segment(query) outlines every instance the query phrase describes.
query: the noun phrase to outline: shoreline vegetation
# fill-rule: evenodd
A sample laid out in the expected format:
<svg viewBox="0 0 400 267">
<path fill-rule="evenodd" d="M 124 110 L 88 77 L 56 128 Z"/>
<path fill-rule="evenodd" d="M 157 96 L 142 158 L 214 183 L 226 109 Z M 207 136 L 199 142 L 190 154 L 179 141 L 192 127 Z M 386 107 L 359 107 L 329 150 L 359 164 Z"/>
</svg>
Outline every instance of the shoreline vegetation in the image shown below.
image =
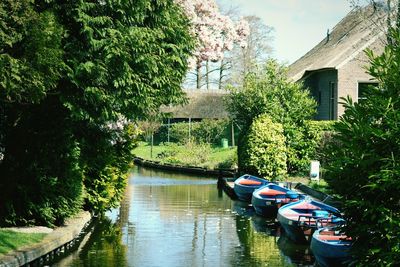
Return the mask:
<svg viewBox="0 0 400 267">
<path fill-rule="evenodd" d="M 225 148 L 213 146 L 207 144 L 200 144 L 188 143 L 184 145 L 180 145 L 171 143 L 167 143 L 153 146 L 153 148 L 145 142 L 141 142 L 132 152 L 138 157 L 148 160 L 157 161 L 161 163 L 177 164 L 185 166 L 192 166 L 203 167 L 209 169 L 221 168 L 232 169 L 237 169 L 237 147 L 232 147 Z"/>
</svg>

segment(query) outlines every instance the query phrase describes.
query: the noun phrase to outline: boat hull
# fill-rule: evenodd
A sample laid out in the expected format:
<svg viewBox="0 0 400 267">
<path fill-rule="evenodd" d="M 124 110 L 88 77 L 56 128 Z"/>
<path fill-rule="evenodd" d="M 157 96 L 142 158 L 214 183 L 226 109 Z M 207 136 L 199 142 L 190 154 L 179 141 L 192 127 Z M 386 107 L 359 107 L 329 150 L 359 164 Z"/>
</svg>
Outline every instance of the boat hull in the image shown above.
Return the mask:
<svg viewBox="0 0 400 267">
<path fill-rule="evenodd" d="M 310 229 L 305 231 L 301 227 L 298 223 L 298 221 L 292 220 L 289 219 L 285 217 L 278 213 L 277 218 L 279 222 L 284 230 L 287 236 L 294 242 L 304 244 L 309 242 L 308 238 L 307 237 L 311 234 Z"/>
<path fill-rule="evenodd" d="M 254 209 L 257 214 L 264 217 L 276 217 L 278 209 L 278 204 L 273 202 L 273 201 L 258 198 L 253 195 L 251 201 Z"/>
<path fill-rule="evenodd" d="M 316 231 L 313 235 L 310 246 L 313 253 L 319 265 L 323 267 L 338 266 L 347 266 L 351 263 L 352 259 L 349 252 L 350 248 L 350 242 L 329 242 L 318 239 L 318 235 L 319 231 Z"/>
<path fill-rule="evenodd" d="M 254 191 L 255 190 L 269 183 L 268 181 L 255 176 L 248 175 L 244 175 L 240 177 L 234 182 L 234 191 L 240 201 L 250 202 Z M 242 184 L 242 182 L 249 182 L 247 181 L 251 181 L 259 183 L 260 184 Z"/>
<path fill-rule="evenodd" d="M 286 203 L 294 202 L 299 200 L 299 194 L 295 192 L 283 187 L 273 183 L 271 183 L 261 187 L 253 192 L 251 202 L 253 207 L 258 215 L 266 217 L 276 217 L 278 209 L 283 205 L 288 204 Z"/>
</svg>

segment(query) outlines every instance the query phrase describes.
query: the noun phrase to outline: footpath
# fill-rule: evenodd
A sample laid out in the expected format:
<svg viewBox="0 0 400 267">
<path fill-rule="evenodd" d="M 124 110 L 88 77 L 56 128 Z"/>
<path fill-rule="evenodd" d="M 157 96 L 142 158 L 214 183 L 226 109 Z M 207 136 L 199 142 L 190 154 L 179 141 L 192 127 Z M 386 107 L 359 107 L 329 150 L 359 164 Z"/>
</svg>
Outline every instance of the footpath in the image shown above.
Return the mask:
<svg viewBox="0 0 400 267">
<path fill-rule="evenodd" d="M 74 217 L 67 220 L 63 226 L 58 227 L 53 230 L 45 227 L 15 228 L 6 228 L 11 230 L 25 232 L 35 232 L 48 233 L 41 242 L 22 247 L 17 250 L 8 253 L 0 257 L 0 267 L 14 267 L 26 265 L 41 265 L 53 257 L 61 253 L 76 242 L 85 228 L 87 227 L 90 222 L 92 217 L 88 211 L 82 211 Z"/>
</svg>

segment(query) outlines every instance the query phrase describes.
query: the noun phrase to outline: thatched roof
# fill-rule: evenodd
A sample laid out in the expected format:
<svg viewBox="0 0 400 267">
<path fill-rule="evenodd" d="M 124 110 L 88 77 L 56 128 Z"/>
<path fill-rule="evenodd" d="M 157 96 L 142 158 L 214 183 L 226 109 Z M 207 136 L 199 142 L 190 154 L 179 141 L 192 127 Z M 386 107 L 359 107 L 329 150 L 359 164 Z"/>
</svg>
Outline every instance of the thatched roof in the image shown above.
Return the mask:
<svg viewBox="0 0 400 267">
<path fill-rule="evenodd" d="M 339 69 L 351 60 L 355 58 L 367 48 L 384 37 L 384 31 L 382 25 L 385 25 L 384 21 L 384 12 L 373 8 L 371 5 L 362 9 L 352 11 L 336 25 L 330 33 L 317 45 L 302 57 L 289 66 L 289 77 L 295 81 L 299 80 L 310 72 L 317 70 L 330 69 Z"/>
<path fill-rule="evenodd" d="M 189 104 L 182 106 L 164 107 L 160 110 L 165 113 L 172 113 L 172 118 L 191 118 L 195 119 L 212 118 L 228 118 L 228 113 L 225 108 L 223 101 L 223 97 L 228 93 L 226 91 L 218 90 L 211 90 L 207 91 L 203 90 L 187 90 L 186 92 L 189 99 Z"/>
</svg>

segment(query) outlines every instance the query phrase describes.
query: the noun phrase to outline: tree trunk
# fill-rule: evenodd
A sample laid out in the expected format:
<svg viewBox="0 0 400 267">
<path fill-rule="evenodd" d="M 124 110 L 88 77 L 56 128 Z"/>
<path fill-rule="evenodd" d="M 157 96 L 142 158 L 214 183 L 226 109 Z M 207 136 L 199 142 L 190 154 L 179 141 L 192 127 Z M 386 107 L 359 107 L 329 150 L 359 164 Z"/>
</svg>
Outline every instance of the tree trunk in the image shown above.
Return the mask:
<svg viewBox="0 0 400 267">
<path fill-rule="evenodd" d="M 392 29 L 391 14 L 391 0 L 387 0 L 388 15 L 387 16 L 387 26 L 388 31 L 390 31 L 391 27 Z M 393 44 L 393 40 L 391 35 L 390 32 L 389 32 L 388 32 L 387 39 L 388 44 L 391 45 Z"/>
<path fill-rule="evenodd" d="M 210 83 L 209 82 L 209 62 L 207 59 L 206 64 L 206 86 L 207 90 L 211 89 L 209 87 Z"/>
<path fill-rule="evenodd" d="M 222 83 L 224 68 L 224 61 L 222 58 L 219 72 L 218 88 L 220 90 L 222 90 Z"/>
<path fill-rule="evenodd" d="M 196 88 L 199 89 L 201 88 L 201 62 L 197 62 L 196 73 L 196 79 L 197 77 L 196 84 Z"/>
</svg>

